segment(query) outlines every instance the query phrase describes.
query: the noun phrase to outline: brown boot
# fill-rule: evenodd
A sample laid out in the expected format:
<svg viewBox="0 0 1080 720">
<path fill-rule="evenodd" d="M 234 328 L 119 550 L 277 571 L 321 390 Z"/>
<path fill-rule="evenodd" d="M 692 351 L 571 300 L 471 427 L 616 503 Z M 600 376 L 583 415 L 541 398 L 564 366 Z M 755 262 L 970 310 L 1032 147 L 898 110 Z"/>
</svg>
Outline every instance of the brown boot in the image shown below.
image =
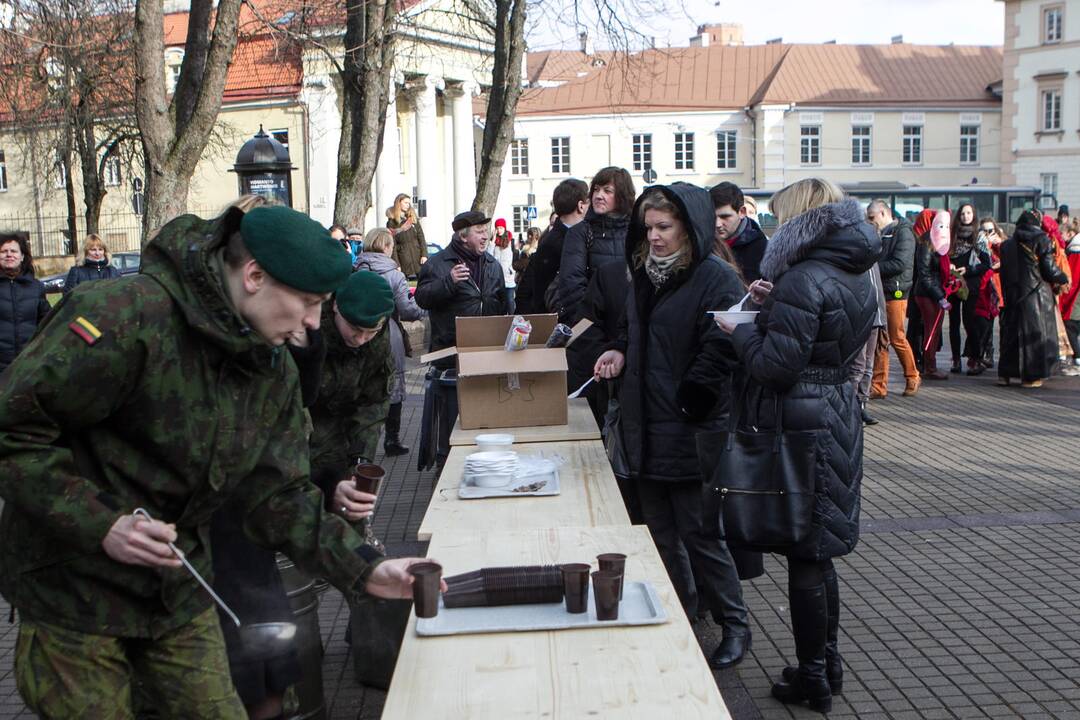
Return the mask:
<svg viewBox="0 0 1080 720">
<path fill-rule="evenodd" d="M 902 395 L 906 397 L 914 396 L 917 392 L 921 384 L 921 379 L 918 377 L 906 380 L 906 385 Z"/>
</svg>

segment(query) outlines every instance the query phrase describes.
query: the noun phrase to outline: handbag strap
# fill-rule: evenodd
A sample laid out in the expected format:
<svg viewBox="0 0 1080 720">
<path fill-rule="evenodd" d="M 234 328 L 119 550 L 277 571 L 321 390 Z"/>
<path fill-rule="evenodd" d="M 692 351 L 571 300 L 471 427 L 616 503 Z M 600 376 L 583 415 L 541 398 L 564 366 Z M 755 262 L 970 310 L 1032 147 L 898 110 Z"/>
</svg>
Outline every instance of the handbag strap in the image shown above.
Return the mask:
<svg viewBox="0 0 1080 720">
<path fill-rule="evenodd" d="M 734 436 L 737 429 L 740 412 L 745 404 L 751 379 L 746 378 L 741 387 L 736 404 L 729 413 L 729 424 L 726 441 L 726 449 L 729 451 L 733 449 Z M 774 412 L 775 432 L 773 452 L 778 453 L 780 449 L 783 430 L 783 406 L 781 394 L 774 394 L 775 408 Z"/>
</svg>

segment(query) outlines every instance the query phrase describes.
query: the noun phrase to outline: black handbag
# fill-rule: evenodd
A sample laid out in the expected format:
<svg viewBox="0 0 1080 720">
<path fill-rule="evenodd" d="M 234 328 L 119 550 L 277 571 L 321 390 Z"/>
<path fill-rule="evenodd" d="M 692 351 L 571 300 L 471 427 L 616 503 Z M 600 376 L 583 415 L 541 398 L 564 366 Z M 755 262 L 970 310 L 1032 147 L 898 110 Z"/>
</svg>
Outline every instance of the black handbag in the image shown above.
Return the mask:
<svg viewBox="0 0 1080 720">
<path fill-rule="evenodd" d="M 704 531 L 711 536 L 724 538 L 731 546 L 767 552 L 784 552 L 807 538 L 811 530 L 818 463 L 820 454 L 819 430 L 784 431 L 782 421 L 782 400 L 776 397 L 775 428 L 763 431 L 739 429 L 738 419 L 746 398 L 744 391 L 731 414 L 727 433 L 701 433 L 696 437 L 699 458 L 716 457 L 715 465 L 707 475 L 711 482 L 705 494 Z"/>
</svg>

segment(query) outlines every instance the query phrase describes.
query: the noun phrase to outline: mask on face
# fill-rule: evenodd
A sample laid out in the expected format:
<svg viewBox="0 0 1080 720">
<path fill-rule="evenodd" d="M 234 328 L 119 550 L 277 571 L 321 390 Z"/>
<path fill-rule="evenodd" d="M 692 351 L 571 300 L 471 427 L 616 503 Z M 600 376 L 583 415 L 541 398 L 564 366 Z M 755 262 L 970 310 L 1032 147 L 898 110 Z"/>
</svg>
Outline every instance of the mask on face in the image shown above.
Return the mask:
<svg viewBox="0 0 1080 720">
<path fill-rule="evenodd" d="M 935 216 L 930 232 L 931 245 L 936 253 L 943 256 L 948 253 L 950 242 L 951 214 L 946 210 L 941 210 Z"/>
</svg>

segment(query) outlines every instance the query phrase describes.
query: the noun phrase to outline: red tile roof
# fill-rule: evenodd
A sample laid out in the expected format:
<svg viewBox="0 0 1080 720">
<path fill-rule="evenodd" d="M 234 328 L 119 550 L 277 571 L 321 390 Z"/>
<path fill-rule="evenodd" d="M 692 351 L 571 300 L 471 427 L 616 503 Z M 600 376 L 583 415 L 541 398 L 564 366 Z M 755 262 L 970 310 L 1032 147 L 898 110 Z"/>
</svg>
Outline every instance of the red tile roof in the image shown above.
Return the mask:
<svg viewBox="0 0 1080 720">
<path fill-rule="evenodd" d="M 573 78 L 558 87 L 526 89 L 518 108 L 518 117 L 602 113 L 656 112 L 684 110 L 737 109 L 760 103 L 867 106 L 914 104 L 959 107 L 999 102 L 985 89 L 1001 74 L 1002 51 L 997 47 L 889 45 L 775 45 L 721 46 L 657 49 L 613 60 L 605 67 L 595 68 L 586 76 Z M 550 57 L 529 61 L 530 78 L 542 79 Z M 552 72 L 550 78 L 557 79 L 561 74 Z"/>
</svg>

